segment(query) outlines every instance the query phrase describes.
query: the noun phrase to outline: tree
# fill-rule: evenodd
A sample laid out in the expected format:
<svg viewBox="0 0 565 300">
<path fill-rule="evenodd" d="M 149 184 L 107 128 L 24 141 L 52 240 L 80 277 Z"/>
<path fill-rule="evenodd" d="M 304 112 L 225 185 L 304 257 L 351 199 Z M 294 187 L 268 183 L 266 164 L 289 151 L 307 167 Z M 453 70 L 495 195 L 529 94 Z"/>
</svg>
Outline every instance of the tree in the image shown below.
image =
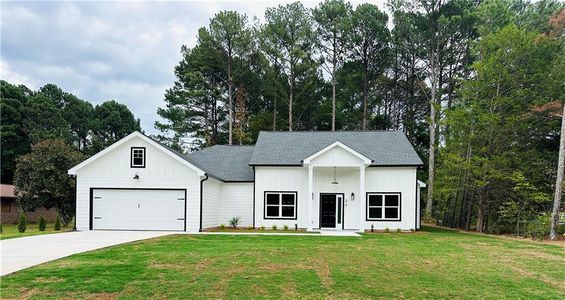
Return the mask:
<svg viewBox="0 0 565 300">
<path fill-rule="evenodd" d="M 252 40 L 251 30 L 248 28 L 246 15 L 242 15 L 234 11 L 223 11 L 216 14 L 210 22 L 210 35 L 222 60 L 226 62 L 226 67 L 228 103 L 228 144 L 232 145 L 233 125 L 233 100 L 232 96 L 233 78 L 233 73 L 235 60 L 242 60 L 248 54 Z"/>
<path fill-rule="evenodd" d="M 295 2 L 284 6 L 280 5 L 275 8 L 268 8 L 265 13 L 265 17 L 266 23 L 261 30 L 261 47 L 266 55 L 274 63 L 278 64 L 280 70 L 284 73 L 287 78 L 288 84 L 288 130 L 293 131 L 293 110 L 295 98 L 295 88 L 298 80 L 311 74 L 307 73 L 313 69 L 315 65 L 311 55 L 312 49 L 314 42 L 314 33 L 312 27 L 312 19 L 303 5 L 299 2 Z"/>
<path fill-rule="evenodd" d="M 95 129 L 97 116 L 94 111 L 94 108 L 91 103 L 81 100 L 74 96 L 69 94 L 66 100 L 62 113 L 63 118 L 66 120 L 69 126 L 71 142 L 81 151 L 84 151 L 90 147 L 91 142 L 90 138 Z"/>
<path fill-rule="evenodd" d="M 223 75 L 223 69 L 209 33 L 206 28 L 199 28 L 198 44 L 192 50 L 183 45 L 181 51 L 184 57 L 175 68 L 176 80 L 173 87 L 167 90 L 165 94 L 166 108 L 158 108 L 157 112 L 166 122 L 156 122 L 156 128 L 166 134 L 173 133 L 173 138 L 162 136 L 161 140 L 170 143 L 171 140 L 180 140 L 184 138 L 191 137 L 195 139 L 195 144 L 193 148 L 200 148 L 204 146 L 209 146 L 221 143 L 225 141 L 223 128 L 225 124 L 225 117 L 227 113 L 224 108 L 222 95 L 224 90 Z"/>
<path fill-rule="evenodd" d="M 344 62 L 349 49 L 350 44 L 347 39 L 351 29 L 351 13 L 352 9 L 350 3 L 346 3 L 342 0 L 326 0 L 313 10 L 313 17 L 317 24 L 316 32 L 318 37 L 317 40 L 317 45 L 321 53 L 323 62 L 322 65 L 327 73 L 330 75 L 330 80 L 332 88 L 332 117 L 331 128 L 334 132 L 336 128 L 336 86 L 337 84 L 336 71 Z"/>
<path fill-rule="evenodd" d="M 560 215 L 560 205 L 562 197 L 562 193 L 564 181 L 565 163 L 565 105 L 563 105 L 563 111 L 561 114 L 561 129 L 560 134 L 559 155 L 557 167 L 557 171 L 555 187 L 554 200 L 551 218 L 550 239 L 557 239 L 557 228 L 559 223 Z"/>
<path fill-rule="evenodd" d="M 20 212 L 19 216 L 18 227 L 18 232 L 23 233 L 25 232 L 27 227 L 26 225 L 26 221 L 24 212 Z"/>
<path fill-rule="evenodd" d="M 1 145 L 0 149 L 1 157 L 1 177 L 0 179 L 2 183 L 12 183 L 15 169 L 15 161 L 17 157 L 30 151 L 30 143 L 29 138 L 25 131 L 23 126 L 25 119 L 23 111 L 27 104 L 32 91 L 23 85 L 16 86 L 4 81 L 0 81 L 0 141 Z"/>
<path fill-rule="evenodd" d="M 85 157 L 79 152 L 68 145 L 61 139 L 49 139 L 39 142 L 32 146 L 32 151 L 28 154 L 21 156 L 17 159 L 15 177 L 14 184 L 15 182 L 17 200 L 24 211 L 32 211 L 40 207 L 49 208 L 54 207 L 58 212 L 62 219 L 63 224 L 67 225 L 74 215 L 76 203 L 75 184 L 74 178 L 70 178 L 67 173 L 68 170 L 82 161 Z"/>
<path fill-rule="evenodd" d="M 97 152 L 133 132 L 141 130 L 140 124 L 140 120 L 135 118 L 133 114 L 126 105 L 121 104 L 114 100 L 110 100 L 98 105 L 94 109 L 94 113 L 96 117 L 93 133 L 93 153 Z"/>
<path fill-rule="evenodd" d="M 370 83 L 378 77 L 383 72 L 385 67 L 388 65 L 390 32 L 387 27 L 388 16 L 379 10 L 377 6 L 365 3 L 357 6 L 352 15 L 352 30 L 351 34 L 353 59 L 357 61 L 362 75 L 363 100 L 362 104 L 363 108 L 362 129 L 367 129 L 368 119 L 368 102 Z"/>
</svg>

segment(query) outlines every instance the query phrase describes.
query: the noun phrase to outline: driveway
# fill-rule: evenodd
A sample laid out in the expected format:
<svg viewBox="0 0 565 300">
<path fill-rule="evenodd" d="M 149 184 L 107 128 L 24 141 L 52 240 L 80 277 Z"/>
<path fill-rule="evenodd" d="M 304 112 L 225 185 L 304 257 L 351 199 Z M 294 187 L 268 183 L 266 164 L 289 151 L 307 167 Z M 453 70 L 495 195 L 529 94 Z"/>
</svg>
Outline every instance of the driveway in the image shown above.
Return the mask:
<svg viewBox="0 0 565 300">
<path fill-rule="evenodd" d="M 129 231 L 128 231 L 81 231 L 77 232 L 71 232 L 33 236 L 9 239 L 0 241 L 1 276 L 40 264 L 78 253 L 130 242 L 173 234 L 174 232 Z"/>
</svg>

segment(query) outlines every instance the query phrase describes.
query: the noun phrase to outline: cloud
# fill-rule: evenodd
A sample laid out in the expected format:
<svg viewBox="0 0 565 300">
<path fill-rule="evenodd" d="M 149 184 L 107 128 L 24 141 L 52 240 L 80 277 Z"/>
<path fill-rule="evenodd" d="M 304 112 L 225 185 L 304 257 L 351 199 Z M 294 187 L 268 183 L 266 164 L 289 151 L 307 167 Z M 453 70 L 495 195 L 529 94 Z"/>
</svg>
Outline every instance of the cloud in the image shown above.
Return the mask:
<svg viewBox="0 0 565 300">
<path fill-rule="evenodd" d="M 153 124 L 158 118 L 156 112 L 158 107 L 164 106 L 164 91 L 174 84 L 174 66 L 181 60 L 180 47 L 184 45 L 195 46 L 198 28 L 207 26 L 214 14 L 222 10 L 235 10 L 248 15 L 251 21 L 254 15 L 262 20 L 266 7 L 293 1 L 270 2 L 265 1 L 185 2 L 1 2 L 1 53 L 0 74 L 3 79 L 13 83 L 24 84 L 34 90 L 48 83 L 53 83 L 83 99 L 98 104 L 111 98 L 127 105 L 142 122 L 142 128 L 150 133 L 156 133 Z M 319 1 L 304 2 L 306 7 L 314 7 Z"/>
</svg>

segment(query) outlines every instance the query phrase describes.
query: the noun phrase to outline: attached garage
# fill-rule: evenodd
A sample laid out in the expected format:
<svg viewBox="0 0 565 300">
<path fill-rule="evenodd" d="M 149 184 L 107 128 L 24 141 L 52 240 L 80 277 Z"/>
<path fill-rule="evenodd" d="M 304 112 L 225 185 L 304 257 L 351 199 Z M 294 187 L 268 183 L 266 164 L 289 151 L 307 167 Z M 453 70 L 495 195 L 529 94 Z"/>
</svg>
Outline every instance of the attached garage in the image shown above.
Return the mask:
<svg viewBox="0 0 565 300">
<path fill-rule="evenodd" d="M 186 226 L 186 190 L 178 189 L 114 189 L 94 188 L 91 190 L 92 200 L 91 211 L 92 229 L 107 230 L 155 230 L 184 231 Z"/>
</svg>

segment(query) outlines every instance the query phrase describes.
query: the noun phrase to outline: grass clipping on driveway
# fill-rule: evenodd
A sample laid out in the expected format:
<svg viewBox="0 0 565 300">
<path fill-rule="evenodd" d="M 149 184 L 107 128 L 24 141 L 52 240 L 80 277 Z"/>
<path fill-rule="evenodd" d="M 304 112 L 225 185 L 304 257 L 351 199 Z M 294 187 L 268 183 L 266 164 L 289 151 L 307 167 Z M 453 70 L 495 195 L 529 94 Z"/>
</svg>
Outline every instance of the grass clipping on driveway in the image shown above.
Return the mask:
<svg viewBox="0 0 565 300">
<path fill-rule="evenodd" d="M 79 254 L 3 277 L 0 284 L 3 299 L 16 298 L 72 298 L 93 297 L 116 298 L 464 298 L 472 299 L 530 298 L 565 299 L 565 248 L 560 246 L 469 234 L 432 228 L 416 233 L 397 233 L 367 234 L 361 238 L 310 236 L 175 235 Z"/>
</svg>

